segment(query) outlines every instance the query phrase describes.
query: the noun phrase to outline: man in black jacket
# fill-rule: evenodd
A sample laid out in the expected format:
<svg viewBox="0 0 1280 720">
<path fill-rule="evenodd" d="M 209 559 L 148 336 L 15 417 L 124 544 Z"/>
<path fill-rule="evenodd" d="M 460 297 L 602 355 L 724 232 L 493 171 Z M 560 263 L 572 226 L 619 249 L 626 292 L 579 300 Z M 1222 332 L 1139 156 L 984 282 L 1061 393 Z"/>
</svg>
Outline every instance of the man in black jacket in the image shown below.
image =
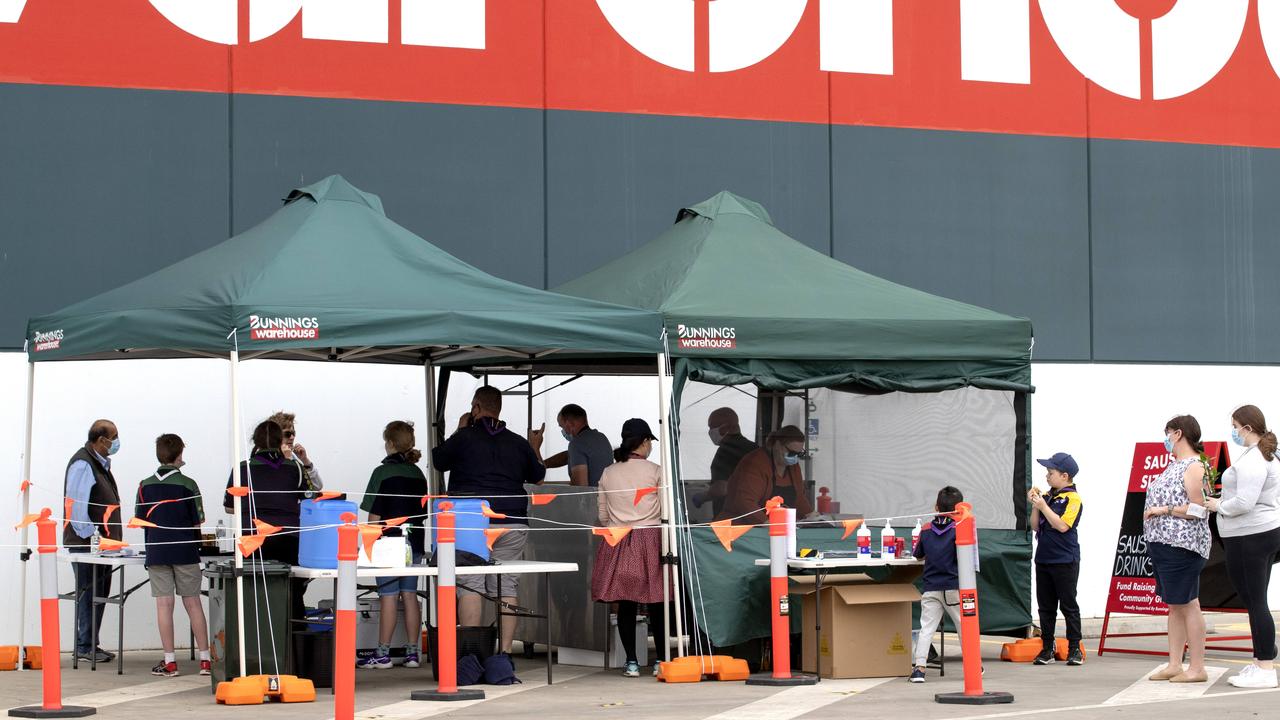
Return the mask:
<svg viewBox="0 0 1280 720">
<path fill-rule="evenodd" d="M 111 420 L 99 419 L 91 425 L 85 445 L 76 451 L 67 464 L 64 481 L 64 507 L 68 516 L 63 531 L 63 544 L 70 553 L 86 553 L 90 551 L 93 536 L 118 540 L 123 539 L 119 509 L 120 501 L 117 485 L 110 468 L 111 458 L 120 448 L 119 432 Z M 94 597 L 106 597 L 110 595 L 111 573 L 106 567 L 94 572 L 94 565 L 87 563 L 72 563 L 75 578 L 76 608 L 75 654 L 77 658 L 108 663 L 115 656 L 97 646 L 105 605 L 94 603 Z"/>
</svg>

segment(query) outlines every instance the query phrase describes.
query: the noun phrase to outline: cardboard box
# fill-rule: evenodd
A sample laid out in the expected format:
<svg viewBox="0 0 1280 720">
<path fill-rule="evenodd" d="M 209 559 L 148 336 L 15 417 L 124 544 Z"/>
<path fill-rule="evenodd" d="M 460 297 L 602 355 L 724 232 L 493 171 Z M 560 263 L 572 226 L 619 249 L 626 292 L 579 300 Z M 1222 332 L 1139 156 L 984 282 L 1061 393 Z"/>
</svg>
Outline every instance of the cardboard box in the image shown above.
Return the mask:
<svg viewBox="0 0 1280 720">
<path fill-rule="evenodd" d="M 907 677 L 911 671 L 912 604 L 919 601 L 921 595 L 911 583 L 919 573 L 919 568 L 900 567 L 884 582 L 878 582 L 865 575 L 840 576 L 823 582 L 821 602 L 821 637 L 815 638 L 814 618 L 815 606 L 814 585 L 811 578 L 801 578 L 793 592 L 802 595 L 802 667 L 805 672 L 815 673 L 815 643 L 820 643 L 820 676 L 826 678 Z"/>
</svg>

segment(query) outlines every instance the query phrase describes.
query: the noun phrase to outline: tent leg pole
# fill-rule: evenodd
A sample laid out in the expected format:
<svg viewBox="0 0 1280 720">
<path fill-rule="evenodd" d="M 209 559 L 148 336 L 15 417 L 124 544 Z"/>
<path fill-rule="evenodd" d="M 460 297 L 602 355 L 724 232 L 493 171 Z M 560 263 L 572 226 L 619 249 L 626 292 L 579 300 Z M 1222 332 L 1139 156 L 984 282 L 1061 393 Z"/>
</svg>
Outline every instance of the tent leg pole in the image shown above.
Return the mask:
<svg viewBox="0 0 1280 720">
<path fill-rule="evenodd" d="M 437 442 L 436 406 L 437 402 L 435 366 L 429 358 L 424 362 L 426 419 L 426 451 L 424 455 L 427 466 L 428 490 L 429 494 L 439 494 L 440 490 L 436 478 L 432 456 Z M 433 627 L 437 626 L 436 609 L 436 585 L 433 578 L 428 583 L 428 624 Z M 426 507 L 426 516 L 424 524 L 424 533 L 428 540 L 432 537 L 432 523 L 431 512 L 434 504 L 428 500 Z"/>
<path fill-rule="evenodd" d="M 239 663 L 239 677 L 246 676 L 247 653 L 245 642 L 243 567 L 243 556 L 240 550 L 240 542 L 243 532 L 241 517 L 242 498 L 238 495 L 233 495 L 233 520 L 235 543 L 233 554 L 236 571 L 237 626 L 238 657 Z M 241 458 L 239 441 L 241 435 L 239 389 L 239 357 L 237 340 L 236 348 L 230 352 L 231 424 L 231 451 L 233 463 L 233 485 L 238 488 L 244 484 L 241 475 Z"/>
<path fill-rule="evenodd" d="M 669 573 L 664 571 L 664 581 L 669 580 L 671 592 L 669 597 L 674 616 L 674 630 L 677 656 L 685 656 L 684 630 L 680 588 L 680 572 L 676 522 L 674 515 L 674 497 L 672 464 L 675 460 L 673 423 L 671 422 L 670 387 L 666 353 L 659 353 L 657 357 L 658 366 L 660 441 L 662 476 L 662 500 L 664 523 L 664 555 L 670 555 L 674 562 Z M 664 618 L 668 616 L 668 604 L 664 596 Z M 664 623 L 667 633 L 672 627 L 672 623 Z"/>
<path fill-rule="evenodd" d="M 28 483 L 31 473 L 31 456 L 33 441 L 33 425 L 35 364 L 28 359 L 24 437 L 24 446 L 22 458 L 22 508 L 20 517 L 25 518 L 30 512 L 30 488 Z M 30 556 L 29 541 L 29 526 L 24 526 L 21 535 L 20 566 L 19 615 L 18 619 L 19 637 L 19 660 L 17 668 L 20 672 L 25 669 L 23 660 L 26 646 L 27 574 L 27 560 Z"/>
</svg>

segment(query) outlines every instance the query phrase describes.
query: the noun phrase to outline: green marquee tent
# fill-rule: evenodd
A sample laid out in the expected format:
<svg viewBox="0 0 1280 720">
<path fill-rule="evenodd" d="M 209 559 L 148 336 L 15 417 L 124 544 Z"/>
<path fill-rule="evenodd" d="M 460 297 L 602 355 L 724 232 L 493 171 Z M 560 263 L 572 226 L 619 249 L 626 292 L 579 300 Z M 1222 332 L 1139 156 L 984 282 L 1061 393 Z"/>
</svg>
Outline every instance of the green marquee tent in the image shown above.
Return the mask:
<svg viewBox="0 0 1280 720">
<path fill-rule="evenodd" d="M 1028 406 L 1032 329 L 1029 321 L 932 295 L 873 276 L 812 250 L 776 229 L 764 207 L 726 191 L 678 213 L 674 225 L 652 241 L 625 256 L 556 289 L 562 293 L 661 312 L 677 398 L 690 381 L 721 385 L 751 385 L 768 390 L 831 388 L 876 394 L 897 391 L 925 393 L 966 388 L 1009 392 L 1018 411 L 1009 491 L 1013 508 L 1010 529 L 982 528 L 980 588 L 984 599 L 982 621 L 984 631 L 1015 633 L 1030 625 L 1030 552 L 1025 495 L 1029 483 Z M 707 528 L 694 528 L 683 543 L 693 554 L 703 604 L 717 610 L 698 617 L 714 644 L 727 645 L 767 635 L 767 574 L 752 564 L 768 548 L 763 536 L 740 539 L 741 550 L 726 554 Z M 802 545 L 819 548 L 840 547 L 838 531 L 801 529 Z"/>
</svg>

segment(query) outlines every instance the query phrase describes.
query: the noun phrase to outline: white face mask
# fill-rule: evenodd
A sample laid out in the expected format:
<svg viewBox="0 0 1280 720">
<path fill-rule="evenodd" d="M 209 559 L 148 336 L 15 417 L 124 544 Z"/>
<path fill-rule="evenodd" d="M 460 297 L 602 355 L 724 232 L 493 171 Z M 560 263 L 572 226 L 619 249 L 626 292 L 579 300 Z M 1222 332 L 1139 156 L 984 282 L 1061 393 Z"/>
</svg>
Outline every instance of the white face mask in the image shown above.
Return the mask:
<svg viewBox="0 0 1280 720">
<path fill-rule="evenodd" d="M 724 438 L 724 436 L 719 427 L 713 427 L 708 430 L 709 438 L 714 445 L 720 445 Z"/>
</svg>

